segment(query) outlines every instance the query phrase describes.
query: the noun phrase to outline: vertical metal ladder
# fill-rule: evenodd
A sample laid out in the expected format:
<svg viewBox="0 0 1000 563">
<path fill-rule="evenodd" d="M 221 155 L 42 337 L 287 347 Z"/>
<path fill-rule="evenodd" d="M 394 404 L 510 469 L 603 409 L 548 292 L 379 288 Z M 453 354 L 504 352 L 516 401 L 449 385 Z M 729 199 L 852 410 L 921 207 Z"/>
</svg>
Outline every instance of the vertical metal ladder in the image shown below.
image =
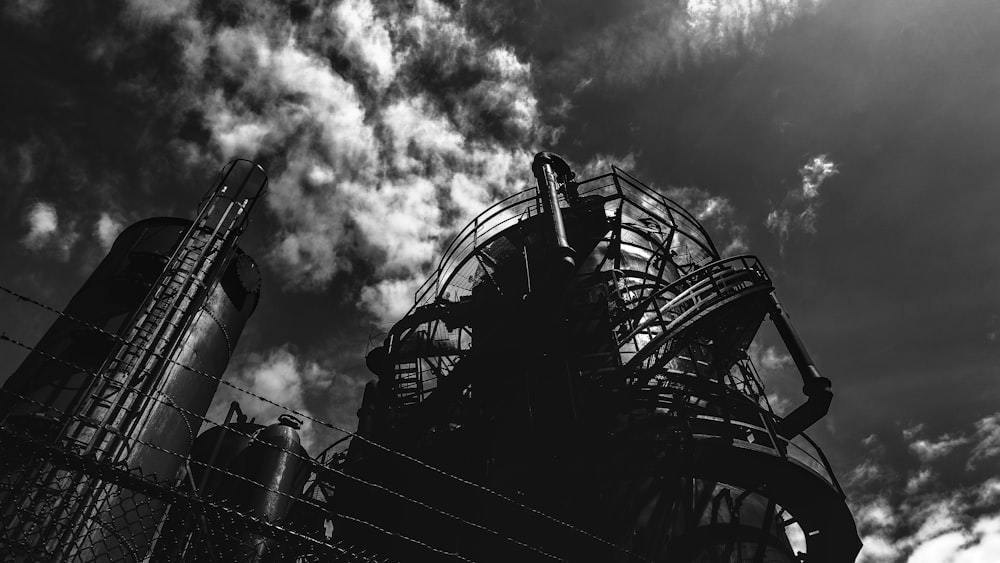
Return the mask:
<svg viewBox="0 0 1000 563">
<path fill-rule="evenodd" d="M 393 389 L 396 407 L 406 407 L 418 403 L 422 399 L 423 383 L 418 359 L 412 361 L 406 361 L 396 364 L 394 372 Z"/>
<path fill-rule="evenodd" d="M 123 342 L 118 345 L 112 359 L 105 364 L 76 411 L 77 416 L 65 427 L 64 446 L 82 455 L 91 455 L 110 462 L 121 461 L 130 446 L 129 441 L 143 427 L 139 422 L 149 403 L 156 400 L 158 376 L 176 352 L 181 337 L 212 282 L 211 277 L 228 257 L 218 255 L 233 231 L 239 228 L 247 201 L 238 202 L 215 197 L 211 199 L 187 232 L 138 312 Z"/>
</svg>

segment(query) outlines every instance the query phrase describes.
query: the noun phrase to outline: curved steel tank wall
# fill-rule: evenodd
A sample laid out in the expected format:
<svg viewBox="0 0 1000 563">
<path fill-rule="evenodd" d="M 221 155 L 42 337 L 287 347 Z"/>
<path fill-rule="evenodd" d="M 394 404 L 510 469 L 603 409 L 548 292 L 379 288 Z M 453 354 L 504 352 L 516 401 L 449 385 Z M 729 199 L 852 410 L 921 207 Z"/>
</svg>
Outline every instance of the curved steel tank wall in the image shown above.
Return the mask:
<svg viewBox="0 0 1000 563">
<path fill-rule="evenodd" d="M 192 454 L 193 465 L 192 476 L 199 496 L 226 509 L 211 512 L 200 520 L 183 510 L 170 515 L 156 549 L 156 554 L 160 559 L 176 561 L 195 561 L 210 560 L 231 562 L 258 561 L 276 562 L 296 560 L 296 551 L 272 537 L 256 533 L 248 519 L 280 526 L 289 526 L 296 498 L 300 497 L 310 470 L 307 451 L 301 445 L 295 422 L 281 417 L 278 423 L 264 427 L 255 423 L 235 422 L 226 426 L 210 428 L 197 438 Z"/>
<path fill-rule="evenodd" d="M 173 482 L 186 458 L 242 331 L 259 300 L 260 277 L 255 263 L 238 248 L 236 254 L 191 320 L 178 345 L 174 363 L 161 363 L 161 384 L 142 413 L 134 439 L 123 461 L 149 480 Z M 35 349 L 4 385 L 0 400 L 0 419 L 7 431 L 30 435 L 33 440 L 55 440 L 67 417 L 83 401 L 86 391 L 118 342 L 70 319 L 59 317 L 42 338 Z M 175 218 L 152 218 L 134 224 L 122 231 L 108 254 L 64 309 L 66 314 L 122 337 L 131 328 L 137 311 L 192 222 Z M 142 553 L 162 513 L 162 503 L 121 488 L 117 494 L 119 500 L 95 517 L 106 522 L 86 538 L 77 538 L 84 551 L 90 542 L 94 553 L 104 551 L 114 542 L 102 529 L 117 529 L 116 537 L 128 537 L 134 553 Z M 38 484 L 19 483 L 21 469 L 31 461 L 7 457 L 1 478 L 16 488 L 27 490 Z M 97 487 L 95 479 L 59 470 L 63 479 L 80 479 L 80 487 Z M 57 509 L 40 507 L 42 519 L 54 517 Z M 17 518 L 9 511 L 0 513 L 0 519 L 11 522 Z M 0 506 L 9 506 L 7 495 L 0 491 Z M 57 471 L 50 466 L 35 473 Z"/>
<path fill-rule="evenodd" d="M 5 392 L 0 394 L 0 417 L 30 416 L 34 427 L 45 427 L 55 423 L 79 401 L 82 387 L 103 364 L 114 343 L 113 339 L 75 321 L 61 317 L 55 321 L 36 346 L 36 352 L 30 354 L 3 386 Z M 163 269 L 165 263 L 192 222 L 176 218 L 152 218 L 132 224 L 120 234 L 109 252 L 65 308 L 66 314 L 120 336 Z M 246 264 L 250 257 L 240 252 L 241 259 L 231 265 L 222 284 L 213 293 L 203 308 L 180 362 L 217 377 L 221 375 L 245 323 L 254 309 L 259 298 L 259 281 L 247 280 L 248 287 L 242 287 L 237 270 L 257 268 Z M 187 375 L 174 377 L 200 388 L 182 395 L 204 396 L 204 387 L 198 379 L 207 379 L 184 370 Z M 17 395 L 25 396 L 30 400 L 19 400 Z M 47 358 L 47 353 L 59 359 Z"/>
<path fill-rule="evenodd" d="M 242 418 L 222 426 L 212 427 L 200 434 L 195 441 L 191 451 L 190 475 L 179 485 L 186 491 L 213 502 L 226 502 L 219 492 L 220 487 L 229 477 L 221 473 L 220 469 L 228 472 L 232 462 L 247 449 L 254 437 L 264 426 L 247 421 Z M 153 559 L 167 561 L 195 561 L 227 558 L 225 554 L 219 552 L 220 541 L 226 541 L 227 534 L 238 534 L 242 528 L 227 513 L 200 515 L 179 507 L 170 510 L 155 548 Z"/>
</svg>

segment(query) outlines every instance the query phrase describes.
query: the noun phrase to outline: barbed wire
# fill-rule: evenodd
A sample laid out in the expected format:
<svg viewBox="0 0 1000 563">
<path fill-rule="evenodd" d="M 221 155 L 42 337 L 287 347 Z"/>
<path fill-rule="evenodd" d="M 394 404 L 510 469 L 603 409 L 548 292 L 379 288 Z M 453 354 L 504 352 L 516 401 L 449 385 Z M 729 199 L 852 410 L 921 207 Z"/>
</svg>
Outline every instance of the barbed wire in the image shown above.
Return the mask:
<svg viewBox="0 0 1000 563">
<path fill-rule="evenodd" d="M 190 506 L 201 504 L 220 511 L 234 514 L 242 519 L 248 519 L 263 529 L 276 530 L 296 537 L 306 543 L 327 548 L 335 547 L 326 542 L 259 517 L 212 501 L 204 497 L 192 497 L 181 491 L 165 489 L 163 484 L 140 476 L 120 462 L 107 463 L 90 456 L 81 456 L 58 446 L 37 441 L 25 436 L 20 436 L 4 428 L 0 428 L 7 434 L 52 457 L 57 456 L 78 460 L 84 466 L 93 466 L 94 475 L 85 469 L 81 471 L 101 480 L 104 474 L 110 474 L 131 482 L 132 487 L 122 487 L 144 494 L 155 493 L 150 495 L 163 500 L 181 500 Z M 294 496 L 223 468 L 182 455 L 153 443 L 131 438 L 134 443 L 171 455 L 226 476 L 254 485 L 264 490 L 323 510 L 326 514 L 365 525 L 382 533 L 405 540 L 440 554 L 471 563 L 475 563 L 460 554 L 449 552 L 403 534 L 389 530 L 361 518 L 337 512 L 304 497 Z M 22 395 L 3 389 L 3 392 L 30 403 L 73 418 L 84 418 L 48 406 Z M 121 487 L 121 483 L 110 482 Z M 137 486 L 137 481 L 144 481 Z"/>
<path fill-rule="evenodd" d="M 624 554 L 635 560 L 652 563 L 652 560 L 632 552 L 626 548 L 533 507 L 524 504 L 504 494 L 476 482 L 457 476 L 414 457 L 382 444 L 360 434 L 345 429 L 306 413 L 300 412 L 227 381 L 220 377 L 203 372 L 152 350 L 153 356 L 196 374 L 216 381 L 267 404 L 274 406 L 302 418 L 339 432 L 350 435 L 376 448 L 406 460 L 428 470 L 467 486 L 479 490 L 506 502 Z M 126 344 L 126 339 L 93 324 L 40 302 L 0 284 L 0 290 L 18 299 L 39 307 Z"/>
<path fill-rule="evenodd" d="M 519 540 L 506 536 L 500 532 L 446 511 L 380 484 L 371 482 L 336 468 L 323 465 L 322 468 L 359 483 L 387 493 L 431 511 L 510 542 L 518 546 L 553 560 L 561 561 L 565 560 Z M 183 413 L 217 426 L 222 426 L 232 433 L 250 439 L 251 443 L 259 443 L 281 451 L 312 466 L 316 465 L 314 459 L 260 440 L 250 433 L 245 433 L 212 420 L 207 417 L 184 408 L 176 404 L 171 397 L 164 395 L 165 399 L 133 389 L 131 392 L 160 403 Z M 6 333 L 0 333 L 0 339 L 36 353 L 86 374 L 97 378 L 108 379 L 106 375 L 82 367 L 9 337 Z M 107 431 L 135 444 L 150 446 L 182 459 L 189 460 L 188 455 L 182 455 L 125 435 L 108 426 L 104 421 L 100 425 Z M 6 389 L 0 391 L 76 420 L 93 420 L 88 417 L 74 414 L 50 407 Z M 299 500 L 305 497 L 294 496 L 272 489 L 267 489 L 265 484 L 250 480 L 251 483 L 262 486 L 266 490 L 294 500 Z M 190 458 L 191 462 L 226 473 L 220 468 Z M 188 419 L 182 415 L 190 435 L 193 435 Z M 326 510 L 324 506 L 307 501 L 305 503 Z"/>
</svg>

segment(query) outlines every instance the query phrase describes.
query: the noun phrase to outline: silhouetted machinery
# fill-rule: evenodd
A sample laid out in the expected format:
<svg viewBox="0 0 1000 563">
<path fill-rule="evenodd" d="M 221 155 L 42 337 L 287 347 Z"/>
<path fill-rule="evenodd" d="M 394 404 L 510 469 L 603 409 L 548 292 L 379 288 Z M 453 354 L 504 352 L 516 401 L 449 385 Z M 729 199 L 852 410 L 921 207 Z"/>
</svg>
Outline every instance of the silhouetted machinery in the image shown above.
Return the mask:
<svg viewBox="0 0 1000 563">
<path fill-rule="evenodd" d="M 0 554 L 17 561 L 521 561 L 719 563 L 850 563 L 861 548 L 855 526 L 828 460 L 803 431 L 826 414 L 832 398 L 830 381 L 820 376 L 776 299 L 768 273 L 752 255 L 722 258 L 705 230 L 689 212 L 619 169 L 579 183 L 565 161 L 552 153 L 539 153 L 532 166 L 538 188 L 511 195 L 476 217 L 447 248 L 437 270 L 416 294 L 414 307 L 366 357 L 378 380 L 366 385 L 356 431 L 311 458 L 297 434 L 302 416 L 336 431 L 334 426 L 299 412 L 266 426 L 247 418 L 235 402 L 225 418 L 198 434 L 237 339 L 259 298 L 257 267 L 235 246 L 251 207 L 266 187 L 262 169 L 246 161 L 232 163 L 202 203 L 196 220 L 148 219 L 125 229 L 107 257 L 0 392 Z M 805 401 L 784 418 L 771 411 L 747 349 L 763 321 L 770 317 L 802 377 Z M 808 555 L 797 555 L 790 530 L 799 531 Z"/>
<path fill-rule="evenodd" d="M 337 506 L 355 517 L 439 547 L 442 561 L 459 552 L 473 561 L 538 561 L 799 562 L 785 529 L 796 525 L 804 533 L 809 562 L 852 563 L 861 546 L 841 489 L 820 449 L 802 433 L 827 412 L 832 397 L 830 380 L 820 376 L 775 297 L 771 279 L 754 256 L 722 258 L 705 230 L 689 212 L 620 170 L 579 183 L 563 158 L 540 152 L 532 166 L 538 189 L 512 195 L 478 216 L 447 249 L 436 272 L 416 294 L 416 304 L 366 360 L 379 381 L 368 385 L 359 415 L 359 433 L 370 440 L 353 440 L 344 468 L 349 474 L 483 525 L 479 529 L 347 480 L 337 488 Z M 786 417 L 773 414 L 746 351 L 767 316 L 775 324 L 802 378 L 805 401 Z M 384 552 L 406 561 L 413 545 L 382 539 Z M 345 533 L 375 541 L 379 532 L 348 524 Z M 443 469 L 482 488 L 437 475 L 422 464 Z"/>
</svg>

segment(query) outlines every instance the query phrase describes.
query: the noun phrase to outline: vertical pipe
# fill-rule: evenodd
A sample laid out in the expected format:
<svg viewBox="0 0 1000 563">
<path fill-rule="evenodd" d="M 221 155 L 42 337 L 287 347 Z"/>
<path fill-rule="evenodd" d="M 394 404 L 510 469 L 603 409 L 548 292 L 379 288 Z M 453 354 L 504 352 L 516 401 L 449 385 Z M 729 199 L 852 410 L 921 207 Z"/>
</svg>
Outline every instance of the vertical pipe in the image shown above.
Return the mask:
<svg viewBox="0 0 1000 563">
<path fill-rule="evenodd" d="M 803 390 L 806 395 L 810 396 L 819 391 L 830 388 L 832 382 L 820 375 L 811 357 L 791 323 L 790 319 L 781 306 L 775 295 L 770 293 L 770 317 L 787 348 L 802 378 L 804 386 Z"/>
<path fill-rule="evenodd" d="M 560 156 L 547 152 L 542 152 L 535 156 L 532 167 L 538 185 L 538 196 L 543 206 L 543 212 L 551 218 L 552 226 L 551 232 L 552 248 L 554 252 L 553 267 L 561 273 L 571 273 L 576 267 L 574 250 L 569 243 L 561 210 L 558 203 L 557 190 L 560 183 L 560 176 L 567 179 L 571 173 L 567 164 Z"/>
<path fill-rule="evenodd" d="M 803 392 L 808 400 L 789 414 L 777 424 L 779 434 L 789 439 L 799 434 L 826 415 L 832 401 L 832 381 L 820 375 L 813 361 L 775 295 L 770 293 L 770 317 L 783 341 L 803 381 Z"/>
</svg>

